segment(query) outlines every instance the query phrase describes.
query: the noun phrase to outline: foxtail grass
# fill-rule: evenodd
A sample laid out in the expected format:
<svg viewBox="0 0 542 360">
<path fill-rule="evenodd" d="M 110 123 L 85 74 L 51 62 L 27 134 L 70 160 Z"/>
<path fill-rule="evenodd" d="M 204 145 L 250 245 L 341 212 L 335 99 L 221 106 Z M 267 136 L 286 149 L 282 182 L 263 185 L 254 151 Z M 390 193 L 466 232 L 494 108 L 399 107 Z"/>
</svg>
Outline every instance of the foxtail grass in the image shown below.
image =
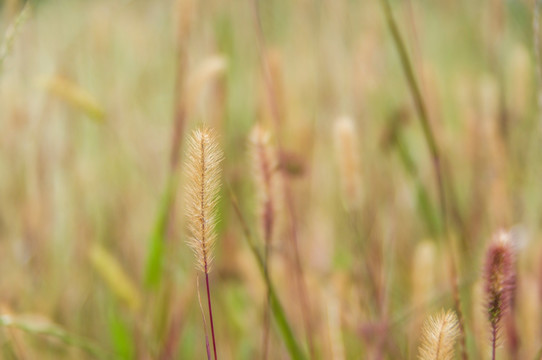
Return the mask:
<svg viewBox="0 0 542 360">
<path fill-rule="evenodd" d="M 284 310 L 269 274 L 265 270 L 265 265 L 264 258 L 258 249 L 248 225 L 241 211 L 239 203 L 233 191 L 229 187 L 229 191 L 232 205 L 242 228 L 243 233 L 251 251 L 255 258 L 265 283 L 269 296 L 269 304 L 280 334 L 282 337 L 290 357 L 294 360 L 304 360 L 306 357 L 296 338 L 287 318 Z"/>
<path fill-rule="evenodd" d="M 259 125 L 255 125 L 250 137 L 250 147 L 257 194 L 258 198 L 258 207 L 261 235 L 265 243 L 265 257 L 268 257 L 273 236 L 275 219 L 276 206 L 277 206 L 274 192 L 276 185 L 276 173 L 278 164 L 275 158 L 274 148 L 271 145 L 270 133 Z"/>
<path fill-rule="evenodd" d="M 430 152 L 437 185 L 442 219 L 444 226 L 446 226 L 446 202 L 444 180 L 441 153 L 433 129 L 432 129 L 427 108 L 410 59 L 407 52 L 405 44 L 392 12 L 391 6 L 388 0 L 380 0 L 384 13 L 387 25 L 392 36 L 394 44 L 397 50 L 406 80 L 413 98 L 414 104 L 420 120 L 424 137 Z"/>
<path fill-rule="evenodd" d="M 311 313 L 311 309 L 299 248 L 297 221 L 293 194 L 288 176 L 286 172 L 282 170 L 282 193 L 287 214 L 289 218 L 289 234 L 292 251 L 294 278 L 296 285 L 299 303 L 310 353 L 314 359 L 316 353 L 314 339 L 313 319 Z M 275 133 L 277 136 L 277 157 L 282 163 L 284 151 L 281 141 L 280 133 L 282 117 L 276 86 L 276 79 L 273 79 L 271 67 L 265 52 L 265 40 L 261 18 L 259 4 L 259 0 L 252 0 L 259 59 L 267 96 L 268 96 Z"/>
<path fill-rule="evenodd" d="M 299 248 L 298 224 L 297 223 L 295 207 L 293 195 L 291 187 L 287 179 L 286 180 L 287 175 L 283 175 L 285 180 L 282 187 L 285 204 L 289 218 L 289 235 L 291 243 L 293 261 L 294 279 L 296 284 L 299 301 L 300 311 L 302 315 L 306 335 L 310 353 L 312 358 L 316 357 L 316 352 L 314 340 L 314 334 L 313 319 L 311 311 L 311 303 L 309 300 L 308 292 Z"/>
<path fill-rule="evenodd" d="M 457 316 L 453 311 L 449 310 L 446 312 L 442 311 L 436 315 L 429 317 L 425 322 L 422 329 L 421 341 L 418 358 L 420 360 L 452 360 L 454 357 L 454 349 L 456 340 L 459 335 L 459 325 Z"/>
<path fill-rule="evenodd" d="M 277 163 L 274 158 L 274 153 L 270 143 L 270 133 L 262 128 L 260 125 L 256 125 L 251 133 L 250 142 L 250 148 L 252 157 L 256 188 L 258 199 L 258 203 L 260 223 L 260 232 L 264 242 L 264 270 L 270 276 L 269 260 L 270 256 L 275 220 L 276 201 L 274 197 L 275 179 L 275 174 L 277 167 Z M 262 359 L 267 359 L 268 352 L 270 316 L 269 311 L 269 291 L 267 291 L 267 297 L 264 312 L 262 348 Z"/>
<path fill-rule="evenodd" d="M 340 177 L 342 184 L 343 198 L 349 210 L 360 206 L 361 196 L 360 170 L 359 159 L 359 149 L 355 125 L 353 119 L 349 117 L 344 116 L 337 119 L 334 125 L 335 145 L 336 158 L 339 165 Z"/>
<path fill-rule="evenodd" d="M 197 269 L 204 273 L 207 293 L 209 317 L 213 347 L 214 359 L 217 360 L 217 353 L 213 318 L 209 280 L 213 257 L 213 249 L 216 237 L 215 229 L 217 220 L 217 203 L 220 187 L 221 165 L 223 154 L 219 147 L 214 131 L 204 126 L 203 128 L 194 131 L 188 143 L 187 176 L 187 209 L 188 227 L 191 234 L 188 243 L 195 253 Z"/>
<path fill-rule="evenodd" d="M 502 319 L 509 311 L 515 283 L 514 258 L 514 253 L 512 244 L 507 233 L 500 231 L 495 237 L 486 252 L 486 258 L 484 272 L 486 302 L 486 311 L 490 325 L 491 337 L 492 360 L 496 359 L 496 350 L 501 332 Z"/>
</svg>

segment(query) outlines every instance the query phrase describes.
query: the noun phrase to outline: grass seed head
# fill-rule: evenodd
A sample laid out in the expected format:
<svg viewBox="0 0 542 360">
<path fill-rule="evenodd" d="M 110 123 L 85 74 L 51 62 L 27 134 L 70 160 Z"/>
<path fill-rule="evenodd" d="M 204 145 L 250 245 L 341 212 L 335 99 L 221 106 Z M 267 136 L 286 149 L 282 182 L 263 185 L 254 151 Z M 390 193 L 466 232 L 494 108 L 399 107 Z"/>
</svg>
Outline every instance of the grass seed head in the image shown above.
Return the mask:
<svg viewBox="0 0 542 360">
<path fill-rule="evenodd" d="M 425 322 L 422 329 L 421 344 L 419 348 L 418 360 L 451 360 L 454 356 L 454 349 L 455 343 L 459 335 L 459 325 L 457 316 L 454 311 L 449 310 L 445 312 L 443 310 L 436 315 L 430 316 Z"/>
<path fill-rule="evenodd" d="M 261 225 L 260 225 L 263 239 L 267 242 L 271 241 L 276 207 L 276 202 L 274 198 L 274 193 L 277 164 L 274 155 L 273 149 L 270 142 L 270 133 L 262 128 L 260 125 L 256 125 L 252 131 L 250 138 L 250 148 L 253 165 L 253 171 L 255 176 L 258 199 L 258 205 Z"/>
<path fill-rule="evenodd" d="M 214 133 L 211 129 L 204 127 L 194 131 L 188 143 L 187 175 L 187 190 L 188 201 L 187 205 L 188 227 L 191 234 L 188 243 L 196 254 L 198 269 L 206 273 L 210 272 L 212 257 L 212 250 L 216 236 L 215 230 L 217 219 L 217 203 L 220 187 L 221 170 L 220 165 L 223 159 L 223 154 L 219 147 Z"/>
<path fill-rule="evenodd" d="M 334 125 L 335 149 L 343 190 L 343 197 L 349 209 L 359 206 L 361 198 L 359 155 L 359 149 L 355 125 L 353 119 L 347 116 L 338 118 Z"/>
<path fill-rule="evenodd" d="M 508 311 L 515 283 L 514 266 L 514 253 L 513 246 L 508 234 L 501 230 L 494 238 L 486 253 L 486 259 L 484 272 L 485 292 L 487 299 L 486 307 L 488 319 L 490 323 L 492 332 L 492 337 L 498 338 L 501 320 L 504 314 Z"/>
</svg>

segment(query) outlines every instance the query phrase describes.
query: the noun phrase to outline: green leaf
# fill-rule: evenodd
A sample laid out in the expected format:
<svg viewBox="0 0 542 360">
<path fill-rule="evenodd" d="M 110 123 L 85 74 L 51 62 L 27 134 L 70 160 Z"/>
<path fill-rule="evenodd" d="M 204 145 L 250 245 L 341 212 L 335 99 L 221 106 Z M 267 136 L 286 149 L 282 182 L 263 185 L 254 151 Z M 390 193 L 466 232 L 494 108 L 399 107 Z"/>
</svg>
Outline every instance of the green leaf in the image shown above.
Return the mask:
<svg viewBox="0 0 542 360">
<path fill-rule="evenodd" d="M 149 249 L 146 263 L 145 278 L 145 283 L 148 288 L 155 288 L 159 283 L 162 277 L 164 252 L 168 222 L 170 211 L 176 192 L 177 177 L 173 174 L 171 174 L 168 179 L 164 194 L 159 205 L 159 210 L 155 222 L 151 236 L 149 240 Z"/>
<path fill-rule="evenodd" d="M 133 359 L 135 354 L 135 350 L 133 342 L 133 338 L 129 327 L 123 319 L 119 316 L 116 311 L 112 311 L 109 318 L 109 328 L 115 351 L 116 356 L 121 359 Z"/>
</svg>

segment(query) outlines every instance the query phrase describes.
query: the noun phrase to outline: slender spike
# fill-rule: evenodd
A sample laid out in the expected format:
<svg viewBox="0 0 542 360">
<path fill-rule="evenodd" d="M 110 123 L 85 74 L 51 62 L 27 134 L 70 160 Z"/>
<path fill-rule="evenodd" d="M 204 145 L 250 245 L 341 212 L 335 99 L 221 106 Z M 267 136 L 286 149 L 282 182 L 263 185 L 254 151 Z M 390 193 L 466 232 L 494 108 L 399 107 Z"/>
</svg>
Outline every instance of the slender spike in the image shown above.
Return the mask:
<svg viewBox="0 0 542 360">
<path fill-rule="evenodd" d="M 421 360 L 452 360 L 454 357 L 454 348 L 456 340 L 459 335 L 459 325 L 456 313 L 450 310 L 449 310 L 446 312 L 442 311 L 438 314 L 430 317 L 426 320 L 422 329 L 421 346 L 420 344 L 418 359 Z"/>
<path fill-rule="evenodd" d="M 187 162 L 188 182 L 187 190 L 188 200 L 188 227 L 191 234 L 188 243 L 195 253 L 198 267 L 205 275 L 209 315 L 213 345 L 214 359 L 217 360 L 217 354 L 209 282 L 209 272 L 211 271 L 212 251 L 216 236 L 215 229 L 217 220 L 216 215 L 216 208 L 220 184 L 220 177 L 221 173 L 220 164 L 223 158 L 222 152 L 219 148 L 213 131 L 207 127 L 195 130 L 188 143 L 188 158 Z"/>
<path fill-rule="evenodd" d="M 270 274 L 269 264 L 269 260 L 275 220 L 275 200 L 273 195 L 275 186 L 275 171 L 277 164 L 273 155 L 273 150 L 270 144 L 270 134 L 259 125 L 255 125 L 250 137 L 250 147 L 253 163 L 253 168 L 255 176 L 256 189 L 259 199 L 258 203 L 260 219 L 260 231 L 265 244 L 264 257 L 264 266 L 266 273 Z M 269 292 L 267 295 L 263 318 L 262 359 L 266 360 L 268 354 L 269 332 L 270 319 L 269 308 Z"/>
<path fill-rule="evenodd" d="M 491 329 L 491 338 L 492 360 L 495 360 L 500 332 L 502 318 L 509 310 L 515 282 L 514 259 L 514 253 L 512 243 L 507 232 L 499 231 L 495 236 L 486 253 L 486 259 L 484 272 L 485 288 L 485 294 L 487 298 L 486 310 Z"/>
</svg>

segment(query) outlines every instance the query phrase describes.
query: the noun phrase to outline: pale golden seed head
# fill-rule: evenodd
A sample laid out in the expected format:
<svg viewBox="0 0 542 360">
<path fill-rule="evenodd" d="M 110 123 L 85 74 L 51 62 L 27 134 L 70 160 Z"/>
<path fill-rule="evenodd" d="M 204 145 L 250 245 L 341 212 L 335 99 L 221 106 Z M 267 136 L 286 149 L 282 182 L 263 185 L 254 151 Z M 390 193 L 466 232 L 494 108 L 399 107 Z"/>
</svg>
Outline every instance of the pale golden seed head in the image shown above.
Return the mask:
<svg viewBox="0 0 542 360">
<path fill-rule="evenodd" d="M 443 310 L 437 314 L 429 317 L 425 322 L 422 329 L 421 342 L 419 349 L 418 360 L 452 360 L 454 356 L 454 349 L 455 343 L 459 335 L 459 325 L 457 316 L 454 311 L 449 310 L 445 312 Z"/>
<path fill-rule="evenodd" d="M 271 241 L 274 220 L 276 208 L 276 203 L 274 200 L 275 183 L 277 164 L 271 144 L 271 137 L 269 132 L 257 124 L 251 132 L 249 141 L 253 170 L 258 197 L 258 206 L 261 224 L 260 225 L 262 236 L 266 242 Z"/>
<path fill-rule="evenodd" d="M 421 307 L 428 303 L 434 295 L 436 284 L 437 254 L 437 250 L 433 241 L 429 240 L 424 240 L 417 245 L 413 256 L 411 277 L 412 285 L 412 303 L 414 307 Z"/>
<path fill-rule="evenodd" d="M 341 117 L 336 120 L 334 125 L 335 147 L 336 156 L 339 168 L 343 191 L 343 198 L 349 208 L 354 208 L 358 206 L 361 199 L 360 168 L 359 161 L 359 148 L 355 125 L 353 119 L 349 117 Z"/>
<path fill-rule="evenodd" d="M 220 164 L 223 159 L 223 154 L 219 147 L 214 133 L 211 129 L 204 127 L 194 131 L 188 142 L 187 177 L 187 207 L 188 227 L 191 235 L 188 241 L 196 256 L 198 269 L 206 273 L 210 272 L 213 255 L 212 250 L 216 236 L 215 230 L 217 219 L 217 204 L 220 187 L 221 168 Z"/>
</svg>

